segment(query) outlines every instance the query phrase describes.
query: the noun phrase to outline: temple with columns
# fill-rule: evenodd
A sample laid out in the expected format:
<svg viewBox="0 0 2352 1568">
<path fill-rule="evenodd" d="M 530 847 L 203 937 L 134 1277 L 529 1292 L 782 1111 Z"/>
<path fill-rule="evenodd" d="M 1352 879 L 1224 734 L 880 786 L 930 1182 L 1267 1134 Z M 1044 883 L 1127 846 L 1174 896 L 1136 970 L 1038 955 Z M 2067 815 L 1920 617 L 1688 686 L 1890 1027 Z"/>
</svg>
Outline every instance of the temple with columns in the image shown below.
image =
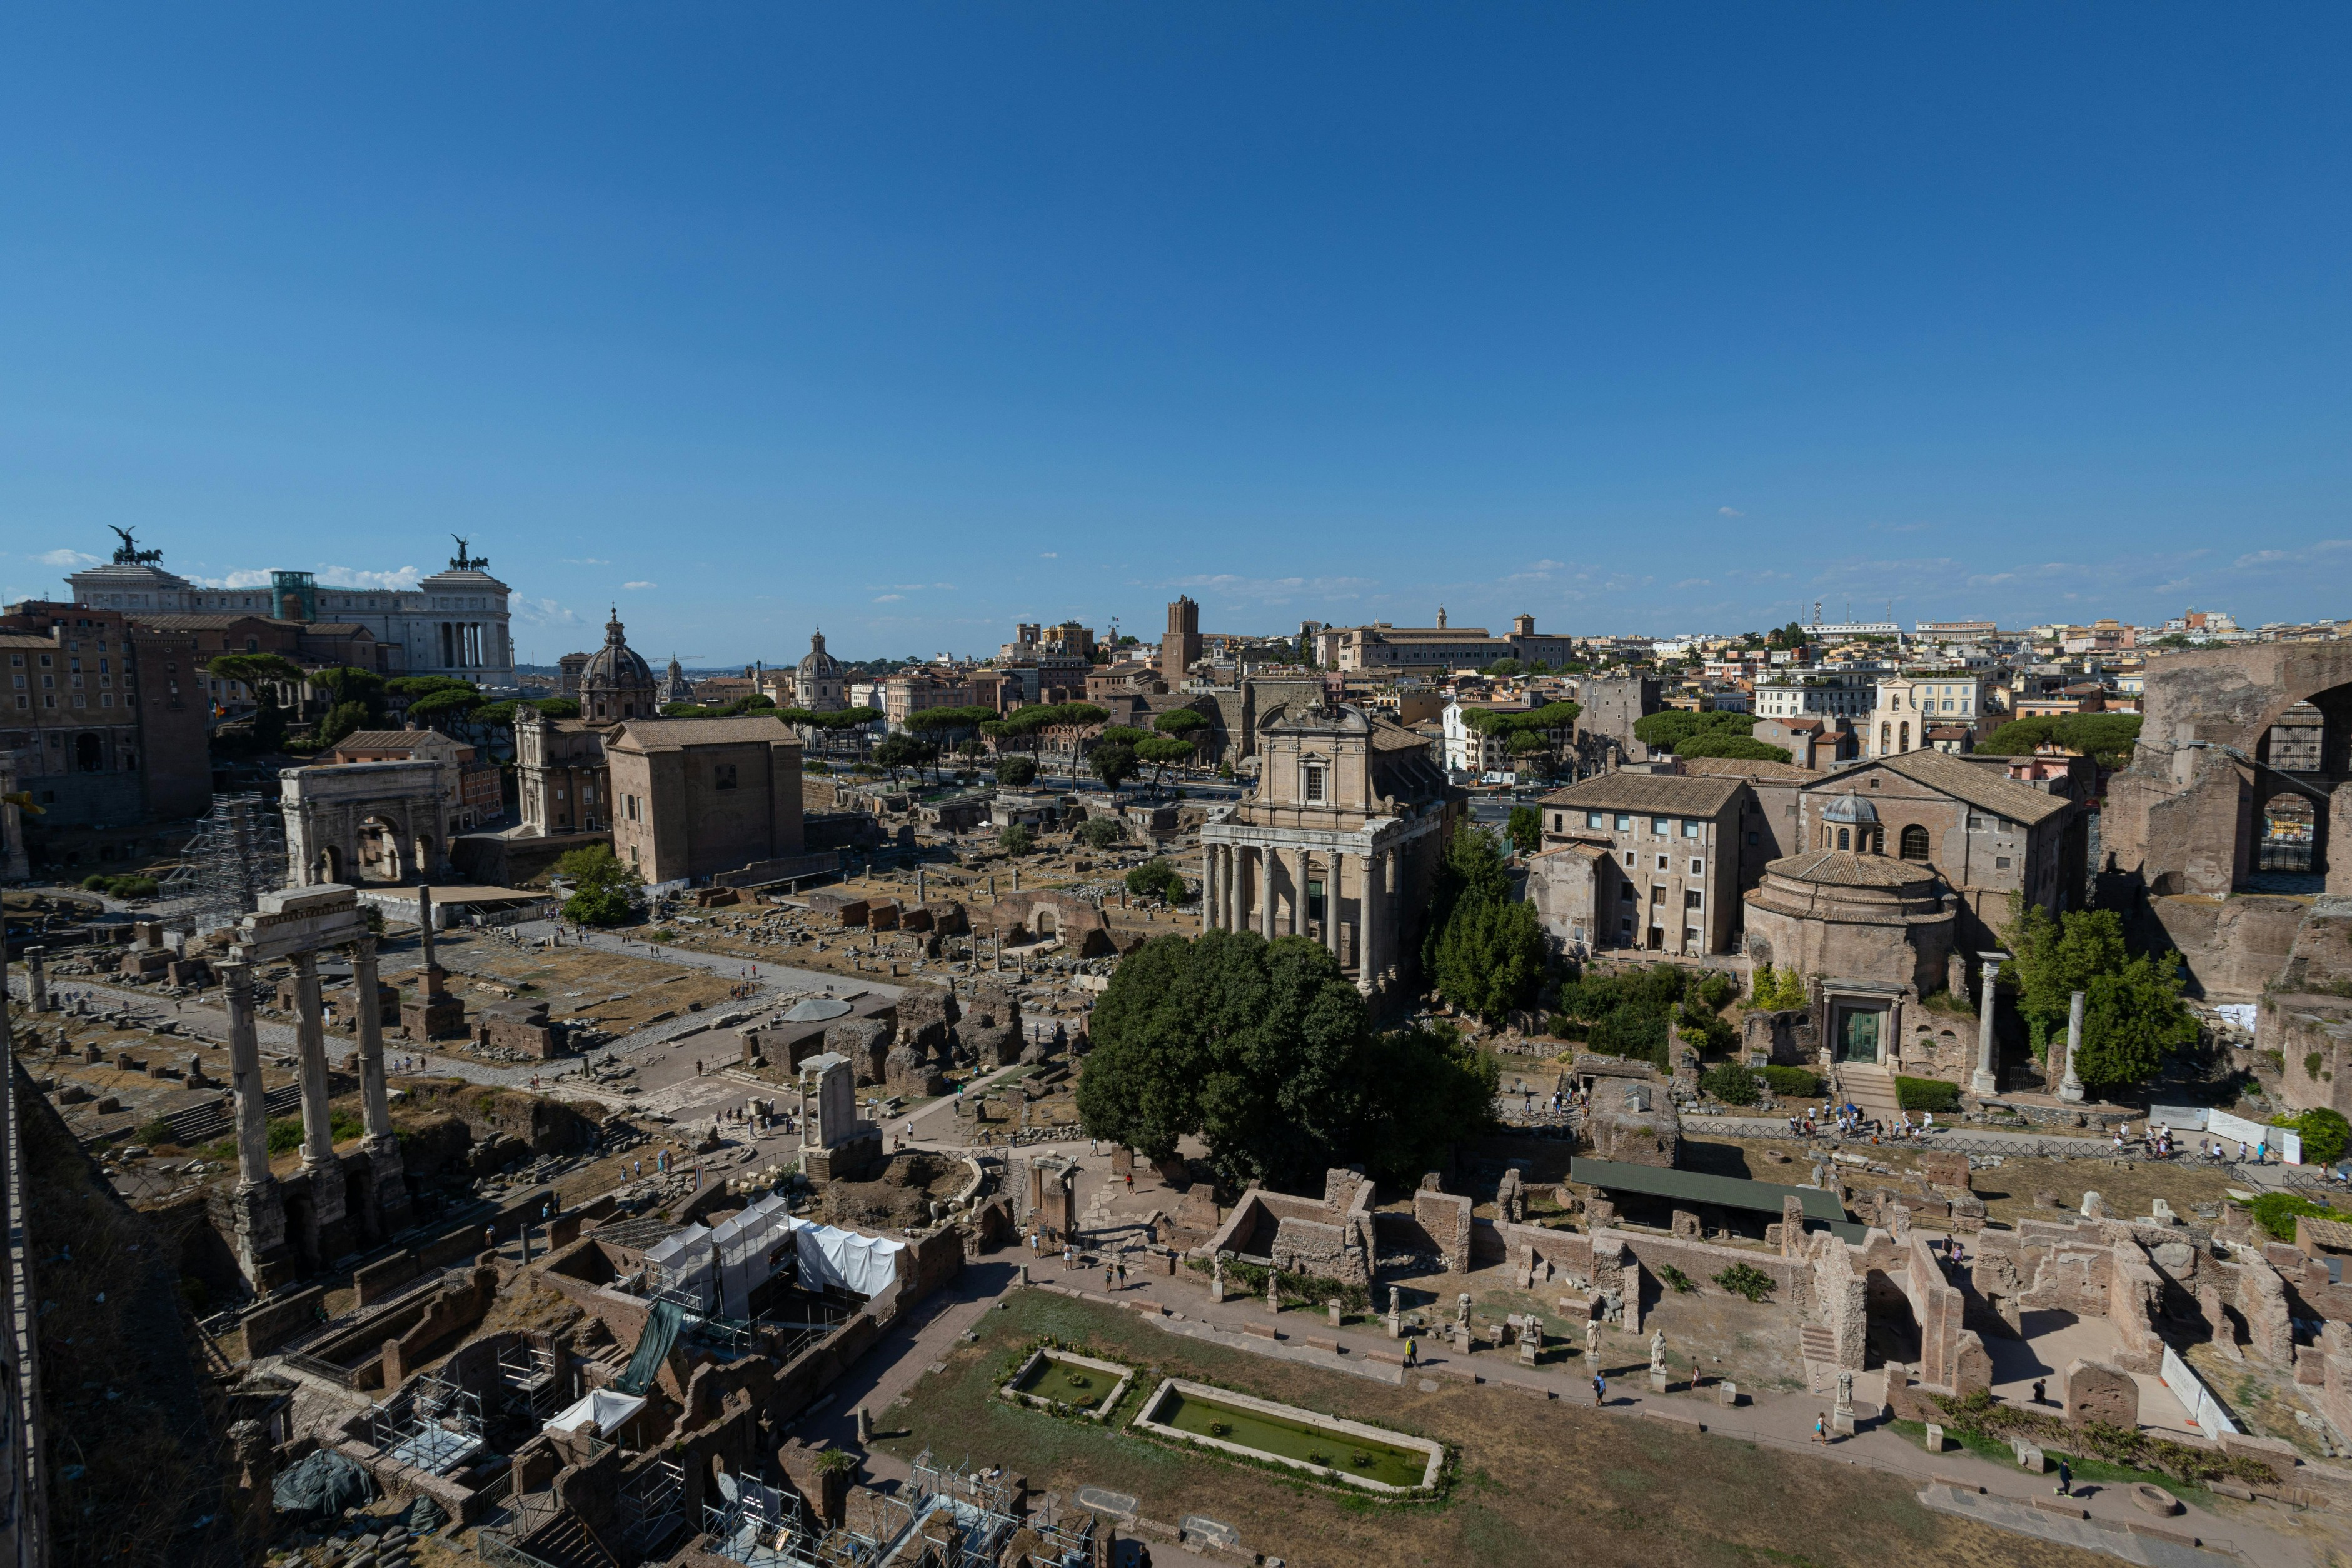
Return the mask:
<svg viewBox="0 0 2352 1568">
<path fill-rule="evenodd" d="M 1450 784 L 1422 737 L 1357 707 L 1328 701 L 1289 704 L 1260 720 L 1258 786 L 1239 805 L 1212 813 L 1202 831 L 1203 928 L 1310 937 L 1325 945 L 1367 995 L 1379 996 L 1410 963 L 1447 840 L 1465 807 L 1466 793 Z"/>
</svg>

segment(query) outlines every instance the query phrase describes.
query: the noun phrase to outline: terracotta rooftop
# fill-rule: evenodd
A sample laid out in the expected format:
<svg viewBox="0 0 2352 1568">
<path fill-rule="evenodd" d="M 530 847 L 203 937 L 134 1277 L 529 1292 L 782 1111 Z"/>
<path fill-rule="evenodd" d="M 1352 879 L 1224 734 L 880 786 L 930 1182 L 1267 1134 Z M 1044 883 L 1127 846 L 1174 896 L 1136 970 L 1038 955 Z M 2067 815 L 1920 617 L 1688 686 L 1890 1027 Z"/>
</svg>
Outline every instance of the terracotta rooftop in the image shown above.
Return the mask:
<svg viewBox="0 0 2352 1568">
<path fill-rule="evenodd" d="M 1792 880 L 1829 885 L 1895 889 L 1932 881 L 1937 875 L 1932 867 L 1893 858 L 1833 849 L 1811 851 L 1769 862 L 1764 874 Z"/>
<path fill-rule="evenodd" d="M 772 714 L 719 718 L 625 719 L 614 743 L 643 751 L 677 749 L 690 745 L 765 743 L 801 744 L 793 732 Z"/>
<path fill-rule="evenodd" d="M 2066 809 L 2068 800 L 2011 780 L 2003 773 L 1940 751 L 1920 750 L 1881 759 L 1836 776 L 1849 777 L 1873 766 L 1881 767 L 1988 811 L 2031 826 Z"/>
<path fill-rule="evenodd" d="M 1647 774 L 1620 771 L 1601 774 L 1543 797 L 1543 805 L 1588 810 L 1603 810 L 1693 816 L 1712 816 L 1731 802 L 1744 784 L 1740 778 Z"/>
<path fill-rule="evenodd" d="M 1804 783 L 1814 781 L 1823 776 L 1820 771 L 1770 761 L 1717 757 L 1678 758 L 1677 768 L 1685 774 Z"/>
</svg>

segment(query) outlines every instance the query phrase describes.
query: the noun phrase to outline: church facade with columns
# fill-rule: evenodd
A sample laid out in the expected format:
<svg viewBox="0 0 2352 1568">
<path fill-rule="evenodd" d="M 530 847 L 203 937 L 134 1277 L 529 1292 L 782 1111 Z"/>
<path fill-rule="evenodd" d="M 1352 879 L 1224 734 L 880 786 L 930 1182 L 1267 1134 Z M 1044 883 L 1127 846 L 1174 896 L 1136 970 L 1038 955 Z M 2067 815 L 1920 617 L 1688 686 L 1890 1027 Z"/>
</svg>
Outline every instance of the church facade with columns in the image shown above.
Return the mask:
<svg viewBox="0 0 2352 1568">
<path fill-rule="evenodd" d="M 1248 799 L 1212 815 L 1202 830 L 1203 928 L 1310 937 L 1327 947 L 1365 994 L 1375 995 L 1411 967 L 1446 843 L 1465 811 L 1466 793 L 1450 784 L 1422 737 L 1351 705 L 1293 702 L 1259 721 L 1259 784 Z"/>
</svg>

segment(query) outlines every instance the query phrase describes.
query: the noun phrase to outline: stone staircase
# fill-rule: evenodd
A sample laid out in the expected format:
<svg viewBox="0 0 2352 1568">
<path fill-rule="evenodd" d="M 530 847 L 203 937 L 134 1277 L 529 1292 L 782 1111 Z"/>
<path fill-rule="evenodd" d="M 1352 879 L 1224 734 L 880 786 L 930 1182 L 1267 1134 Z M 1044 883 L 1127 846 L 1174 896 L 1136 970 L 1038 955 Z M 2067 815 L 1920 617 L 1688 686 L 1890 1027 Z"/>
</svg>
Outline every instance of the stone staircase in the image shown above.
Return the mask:
<svg viewBox="0 0 2352 1568">
<path fill-rule="evenodd" d="M 576 1516 L 566 1510 L 556 1515 L 517 1545 L 528 1558 L 551 1568 L 619 1568 L 619 1563 Z"/>
<path fill-rule="evenodd" d="M 1840 1063 L 1836 1068 L 1839 1100 L 1851 1102 L 1860 1108 L 1864 1117 L 1890 1125 L 1899 1121 L 1902 1115 L 1893 1075 L 1878 1064 Z"/>
</svg>

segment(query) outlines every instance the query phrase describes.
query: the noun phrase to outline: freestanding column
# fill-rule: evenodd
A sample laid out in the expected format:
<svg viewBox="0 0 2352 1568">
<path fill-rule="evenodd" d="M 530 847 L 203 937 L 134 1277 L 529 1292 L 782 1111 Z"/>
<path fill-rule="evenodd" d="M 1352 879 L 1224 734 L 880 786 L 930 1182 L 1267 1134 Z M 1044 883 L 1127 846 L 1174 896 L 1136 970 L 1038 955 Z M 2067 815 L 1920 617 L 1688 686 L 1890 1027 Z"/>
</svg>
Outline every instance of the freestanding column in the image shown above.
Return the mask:
<svg viewBox="0 0 2352 1568">
<path fill-rule="evenodd" d="M 44 947 L 32 945 L 24 951 L 28 982 L 28 999 L 31 1011 L 37 1015 L 48 1010 L 48 1003 Z"/>
<path fill-rule="evenodd" d="M 233 1199 L 236 1247 L 241 1273 L 258 1289 L 272 1289 L 290 1277 L 285 1243 L 285 1215 L 281 1194 L 269 1169 L 267 1144 L 267 1111 L 253 1008 L 252 974 L 249 966 L 240 961 L 222 964 L 223 992 L 228 1016 L 229 1043 L 237 1137 L 239 1177 Z"/>
<path fill-rule="evenodd" d="M 242 963 L 230 963 L 222 966 L 222 983 L 228 1017 L 228 1039 L 236 1122 L 240 1189 L 268 1183 L 271 1180 L 267 1146 L 267 1110 L 260 1068 L 253 1005 L 251 970 Z"/>
<path fill-rule="evenodd" d="M 384 1071 L 375 938 L 364 936 L 352 944 L 357 1016 L 355 1033 L 367 1146 L 372 1153 L 385 1145 L 397 1145 L 389 1116 Z"/>
<path fill-rule="evenodd" d="M 1214 928 L 1221 913 L 1218 871 L 1218 848 L 1213 843 L 1204 843 L 1202 849 L 1202 905 L 1203 931 Z"/>
<path fill-rule="evenodd" d="M 293 956 L 297 980 L 297 1038 L 304 1131 L 303 1162 L 306 1170 L 313 1171 L 334 1164 L 329 1101 L 330 1094 L 316 952 L 305 952 Z"/>
<path fill-rule="evenodd" d="M 1278 864 L 1278 852 L 1271 846 L 1259 846 L 1256 850 L 1261 933 L 1265 940 L 1271 941 L 1276 936 L 1276 875 Z"/>
<path fill-rule="evenodd" d="M 1369 993 L 1378 985 L 1381 957 L 1382 904 L 1385 897 L 1385 851 L 1376 850 L 1365 858 L 1363 887 L 1360 900 L 1359 971 L 1360 987 Z"/>
<path fill-rule="evenodd" d="M 1292 900 L 1289 935 L 1306 935 L 1307 927 L 1307 889 L 1309 873 L 1309 854 L 1302 848 L 1293 852 L 1291 879 Z"/>
<path fill-rule="evenodd" d="M 1979 1095 L 1991 1095 L 1999 1093 L 1995 1062 L 1994 1013 L 1997 999 L 1996 980 L 2002 955 L 1987 953 L 1984 957 L 1979 1023 L 1979 1063 L 1972 1079 L 1971 1090 Z"/>
<path fill-rule="evenodd" d="M 2057 1091 L 2058 1098 L 2068 1103 L 2080 1103 L 2085 1099 L 2085 1089 L 2078 1075 L 2076 1059 L 2081 1045 L 2086 994 L 2077 991 L 2072 994 L 2070 1001 L 2064 1071 L 2063 1080 Z"/>
<path fill-rule="evenodd" d="M 404 1177 L 404 1165 L 389 1116 L 383 1062 L 381 1006 L 375 939 L 370 935 L 352 943 L 354 979 L 359 1014 L 355 1030 L 365 1138 L 362 1146 L 369 1163 L 364 1238 L 376 1242 L 408 1226 L 411 1205 Z"/>
</svg>

